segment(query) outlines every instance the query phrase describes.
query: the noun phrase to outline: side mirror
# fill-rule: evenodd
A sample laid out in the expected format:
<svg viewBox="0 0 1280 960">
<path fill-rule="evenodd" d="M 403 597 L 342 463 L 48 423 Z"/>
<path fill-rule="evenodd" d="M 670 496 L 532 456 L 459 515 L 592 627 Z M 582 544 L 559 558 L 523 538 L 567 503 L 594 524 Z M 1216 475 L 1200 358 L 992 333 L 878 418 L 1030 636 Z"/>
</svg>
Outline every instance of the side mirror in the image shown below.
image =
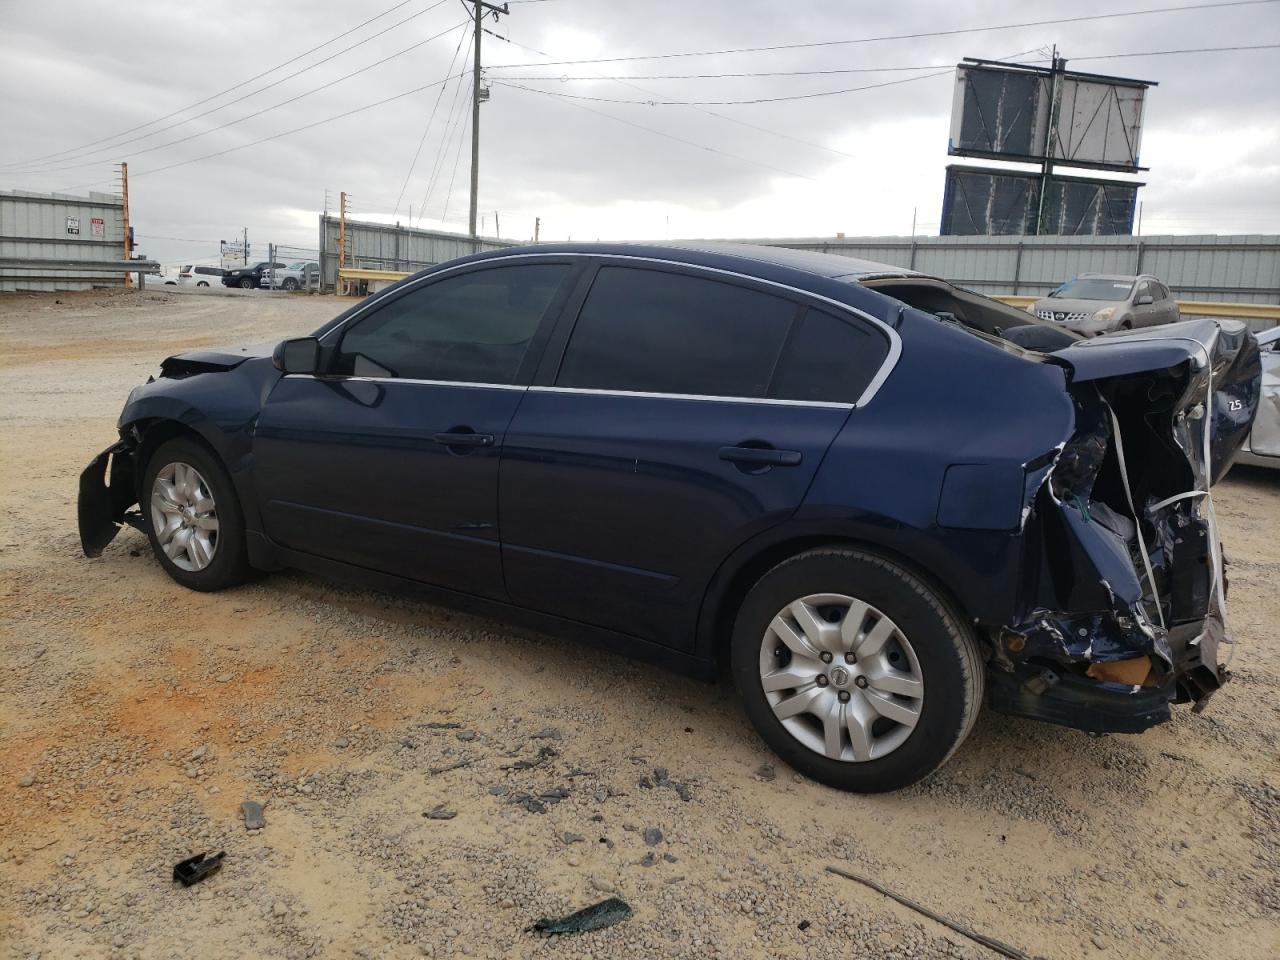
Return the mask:
<svg viewBox="0 0 1280 960">
<path fill-rule="evenodd" d="M 312 336 L 286 340 L 280 343 L 273 352 L 273 365 L 284 374 L 314 374 L 318 371 L 320 350 L 318 340 Z"/>
<path fill-rule="evenodd" d="M 1153 297 L 1149 295 L 1142 295 L 1135 300 L 1135 305 L 1141 306 L 1144 305 L 1150 305 L 1154 303 Z"/>
</svg>

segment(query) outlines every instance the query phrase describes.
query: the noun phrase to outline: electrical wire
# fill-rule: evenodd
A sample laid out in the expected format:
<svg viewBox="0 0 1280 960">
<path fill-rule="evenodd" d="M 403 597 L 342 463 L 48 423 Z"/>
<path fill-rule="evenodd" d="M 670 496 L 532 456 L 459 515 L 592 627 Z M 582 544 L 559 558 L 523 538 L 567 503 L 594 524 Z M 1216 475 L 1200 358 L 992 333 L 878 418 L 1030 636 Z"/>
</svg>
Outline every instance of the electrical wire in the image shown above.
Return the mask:
<svg viewBox="0 0 1280 960">
<path fill-rule="evenodd" d="M 776 172 L 815 182 L 816 178 L 724 150 L 702 144 L 598 110 L 573 100 L 565 100 L 566 104 L 631 127 L 714 154 L 728 157 Z M 514 89 L 526 90 L 535 93 L 543 93 L 517 85 L 507 85 Z"/>
<path fill-rule="evenodd" d="M 847 39 L 771 45 L 618 57 L 563 60 L 546 63 L 526 63 L 495 66 L 489 69 L 502 69 L 628 62 L 809 49 L 901 40 L 907 40 L 1053 25 L 1087 22 L 1129 17 L 1224 8 L 1253 6 L 1276 3 L 1280 0 L 1221 0 L 1215 2 L 1134 10 L 1090 15 L 912 33 Z"/>
<path fill-rule="evenodd" d="M 468 125 L 465 120 L 465 111 L 464 116 L 458 127 L 458 143 L 455 153 L 455 159 L 444 206 L 440 219 L 442 224 L 446 223 L 449 205 L 456 177 L 466 130 Z M 474 83 L 468 85 L 468 100 L 473 94 Z"/>
<path fill-rule="evenodd" d="M 446 87 L 442 85 L 439 89 L 430 114 L 425 124 L 414 154 L 396 200 L 393 214 L 398 213 L 398 209 L 413 173 L 430 130 L 435 118 Z M 446 72 L 446 76 L 452 75 L 458 56 L 462 49 L 462 45 L 468 34 L 464 32 L 459 38 L 458 44 Z"/>
<path fill-rule="evenodd" d="M 465 71 L 459 74 L 445 127 L 433 163 L 432 168 L 422 200 L 419 206 L 419 215 L 415 222 L 419 222 L 425 217 L 430 198 L 438 182 L 438 178 L 443 172 L 442 161 L 447 155 L 448 144 L 459 121 L 458 108 L 462 101 L 460 96 L 464 83 Z"/>
<path fill-rule="evenodd" d="M 230 87 L 180 108 L 168 114 L 109 136 L 74 147 L 22 161 L 9 161 L 0 163 L 0 167 L 24 166 L 72 153 L 78 153 L 89 148 L 118 138 L 171 118 L 223 96 L 294 63 L 406 5 L 415 0 L 404 0 L 376 15 L 288 60 Z M 439 1 L 413 15 L 331 56 L 312 65 L 314 67 L 350 50 L 434 9 L 446 0 Z"/>
<path fill-rule="evenodd" d="M 466 23 L 460 23 L 356 70 L 267 107 L 199 132 L 131 152 L 127 155 L 130 160 L 137 156 L 194 140 L 260 116 L 293 103 L 343 82 L 464 27 Z M 107 160 L 98 159 L 48 168 L 34 172 L 47 174 L 100 165 Z"/>
<path fill-rule="evenodd" d="M 339 120 L 436 87 L 456 78 L 448 77 L 441 81 L 436 81 L 318 120 L 246 143 L 221 150 L 158 167 L 130 173 L 131 180 L 225 155 L 321 126 Z M 59 192 L 63 192 L 103 183 L 116 182 L 112 179 L 99 179 L 62 188 Z"/>
<path fill-rule="evenodd" d="M 560 91 L 544 90 L 498 80 L 492 81 L 498 85 L 520 89 L 539 94 L 574 100 L 654 106 L 717 106 L 752 105 L 813 99 L 893 86 L 953 74 L 954 66 L 942 71 L 866 85 L 791 95 L 732 100 L 643 100 L 612 98 L 566 93 Z"/>
<path fill-rule="evenodd" d="M 503 81 L 583 81 L 606 80 L 616 81 L 635 80 L 726 79 L 814 76 L 952 69 L 956 63 L 937 63 L 917 66 L 890 66 L 783 71 L 749 71 L 739 72 L 634 75 L 609 75 L 599 74 L 571 76 L 567 75 L 504 76 Z M 1071 57 L 1070 61 L 1192 54 L 1280 49 L 1280 43 L 1254 45 L 1193 48 L 1170 50 L 1116 53 Z M 1042 60 L 1028 60 L 1022 62 L 1032 64 L 1050 61 L 1046 58 Z"/>
</svg>

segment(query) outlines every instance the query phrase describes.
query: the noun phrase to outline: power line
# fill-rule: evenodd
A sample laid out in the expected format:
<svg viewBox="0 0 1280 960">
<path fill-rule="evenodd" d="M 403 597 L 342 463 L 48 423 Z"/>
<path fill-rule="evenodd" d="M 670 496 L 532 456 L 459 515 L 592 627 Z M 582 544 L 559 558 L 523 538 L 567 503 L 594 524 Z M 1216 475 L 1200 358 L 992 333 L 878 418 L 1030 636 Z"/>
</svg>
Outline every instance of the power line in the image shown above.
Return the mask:
<svg viewBox="0 0 1280 960">
<path fill-rule="evenodd" d="M 398 208 L 406 190 L 439 107 L 445 88 L 443 84 L 439 89 L 431 111 L 425 124 L 414 154 L 396 200 L 393 215 L 398 214 Z M 446 76 L 451 75 L 467 35 L 464 31 L 460 36 L 452 58 L 446 72 Z"/>
<path fill-rule="evenodd" d="M 134 151 L 128 154 L 130 158 L 190 141 L 263 115 L 336 85 L 374 68 L 463 27 L 466 23 L 459 23 L 412 45 L 349 73 L 262 109 L 199 132 Z M 99 165 L 107 161 L 99 159 L 85 162 L 50 167 L 32 172 L 41 173 L 55 173 Z"/>
<path fill-rule="evenodd" d="M 391 7 L 294 57 L 223 90 L 160 117 L 109 136 L 74 147 L 22 161 L 9 161 L 0 163 L 0 167 L 21 166 L 72 153 L 77 153 L 90 147 L 110 141 L 171 118 L 222 96 L 292 64 L 406 5 L 415 0 L 402 0 Z M 427 12 L 440 4 L 436 3 L 388 29 L 392 29 Z M 362 43 L 388 32 L 384 30 L 360 42 Z M 339 53 L 353 48 L 349 47 Z"/>
<path fill-rule="evenodd" d="M 757 71 L 706 73 L 632 75 L 611 75 L 597 74 L 570 76 L 566 75 L 504 76 L 504 81 L 583 81 L 606 80 L 616 81 L 637 80 L 726 79 L 815 76 L 953 69 L 955 63 L 937 63 L 917 66 L 888 66 L 782 71 Z M 1170 50 L 1115 53 L 1070 57 L 1069 61 L 1108 59 L 1118 58 L 1264 50 L 1280 48 L 1280 43 L 1255 45 L 1193 48 Z M 1023 61 L 1029 63 L 1049 62 L 1045 60 Z"/>
<path fill-rule="evenodd" d="M 1280 0 L 1220 0 L 1215 2 L 1178 6 L 1143 9 L 1093 15 L 1050 19 L 922 32 L 847 39 L 733 48 L 605 58 L 592 58 L 554 61 L 549 63 L 530 63 L 495 65 L 490 69 L 503 69 L 627 62 L 807 49 L 924 38 L 1105 20 L 1128 17 L 1234 7 L 1241 7 L 1275 3 Z"/>
<path fill-rule="evenodd" d="M 458 122 L 457 112 L 461 101 L 460 95 L 464 85 L 463 79 L 467 72 L 459 72 L 449 113 L 440 143 L 437 148 L 436 155 L 423 197 L 419 207 L 419 216 L 415 222 L 420 222 L 425 216 L 428 203 L 443 170 L 441 165 L 447 153 L 448 144 Z"/>
<path fill-rule="evenodd" d="M 710 106 L 749 105 L 814 99 L 867 90 L 883 88 L 952 74 L 954 67 L 949 67 L 943 71 L 865 85 L 801 94 L 731 100 L 643 100 L 612 98 L 566 93 L 558 91 L 539 89 L 502 81 L 493 81 L 498 85 L 525 90 L 530 92 L 573 100 L 654 106 Z"/>
<path fill-rule="evenodd" d="M 163 166 L 137 172 L 131 172 L 131 179 L 146 176 L 221 156 L 298 133 L 360 113 L 438 86 L 442 83 L 447 83 L 457 77 L 448 77 L 441 81 L 436 81 L 309 123 L 246 143 Z M 61 188 L 59 192 L 72 190 L 105 182 L 115 182 L 111 180 L 102 179 Z"/>
<path fill-rule="evenodd" d="M 777 172 L 811 181 L 817 181 L 813 177 L 716 148 L 708 146 L 610 114 L 595 109 L 573 100 L 565 100 L 566 104 L 631 127 L 711 153 L 728 157 Z M 514 88 L 536 93 L 543 92 L 515 85 L 508 85 Z"/>
</svg>

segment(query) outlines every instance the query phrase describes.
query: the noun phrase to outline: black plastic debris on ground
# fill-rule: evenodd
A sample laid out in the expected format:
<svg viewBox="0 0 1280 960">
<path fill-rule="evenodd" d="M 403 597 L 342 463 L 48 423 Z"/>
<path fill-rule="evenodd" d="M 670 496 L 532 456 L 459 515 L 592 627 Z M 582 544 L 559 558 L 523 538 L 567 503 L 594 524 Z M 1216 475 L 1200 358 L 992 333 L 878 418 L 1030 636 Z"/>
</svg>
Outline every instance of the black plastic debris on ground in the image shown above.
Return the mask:
<svg viewBox="0 0 1280 960">
<path fill-rule="evenodd" d="M 526 770 L 538 767 L 545 763 L 547 760 L 558 756 L 558 751 L 553 747 L 548 744 L 540 748 L 536 757 L 529 760 L 519 760 L 513 764 L 501 766 L 502 770 Z"/>
<path fill-rule="evenodd" d="M 557 803 L 569 797 L 570 791 L 565 786 L 556 786 L 536 795 L 525 792 L 514 793 L 508 796 L 507 803 L 522 806 L 531 813 L 546 814 L 547 805 Z"/>
<path fill-rule="evenodd" d="M 211 856 L 204 852 L 174 864 L 172 876 L 174 881 L 181 883 L 184 887 L 188 887 L 201 881 L 219 870 L 225 857 L 225 850 Z"/>
<path fill-rule="evenodd" d="M 690 801 L 692 796 L 690 786 L 685 783 L 671 780 L 666 768 L 659 767 L 654 769 L 652 779 L 647 776 L 641 777 L 638 784 L 641 788 L 650 789 L 657 787 L 663 787 L 674 790 L 683 801 Z"/>
<path fill-rule="evenodd" d="M 551 934 L 561 934 L 587 932 L 609 927 L 631 917 L 633 912 L 631 907 L 619 897 L 612 897 L 561 918 L 541 918 L 526 930 Z"/>
</svg>

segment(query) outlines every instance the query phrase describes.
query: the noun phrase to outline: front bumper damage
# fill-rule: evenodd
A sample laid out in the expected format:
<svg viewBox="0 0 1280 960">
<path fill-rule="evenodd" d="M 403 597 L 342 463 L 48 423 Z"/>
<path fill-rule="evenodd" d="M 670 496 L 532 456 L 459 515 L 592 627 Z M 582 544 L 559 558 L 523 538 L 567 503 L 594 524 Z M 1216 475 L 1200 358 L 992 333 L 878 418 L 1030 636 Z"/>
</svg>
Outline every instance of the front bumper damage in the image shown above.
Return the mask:
<svg viewBox="0 0 1280 960">
<path fill-rule="evenodd" d="M 1257 345 L 1243 325 L 1228 321 L 1190 321 L 1136 334 L 1074 345 L 1054 356 L 1070 369 L 1068 388 L 1076 408 L 1075 432 L 1059 446 L 1048 467 L 1029 468 L 1023 517 L 1024 569 L 1019 619 L 993 631 L 989 699 L 992 709 L 1094 732 L 1137 732 L 1170 719 L 1170 703 L 1192 702 L 1197 713 L 1229 678 L 1220 647 L 1228 641 L 1225 609 L 1226 577 L 1210 491 L 1246 437 L 1258 402 L 1260 367 Z"/>
<path fill-rule="evenodd" d="M 142 529 L 140 514 L 128 511 L 138 500 L 134 470 L 133 445 L 129 441 L 121 440 L 106 449 L 93 459 L 80 475 L 77 507 L 78 521 L 82 549 L 86 557 L 97 558 L 116 535 L 123 522 Z"/>
</svg>

